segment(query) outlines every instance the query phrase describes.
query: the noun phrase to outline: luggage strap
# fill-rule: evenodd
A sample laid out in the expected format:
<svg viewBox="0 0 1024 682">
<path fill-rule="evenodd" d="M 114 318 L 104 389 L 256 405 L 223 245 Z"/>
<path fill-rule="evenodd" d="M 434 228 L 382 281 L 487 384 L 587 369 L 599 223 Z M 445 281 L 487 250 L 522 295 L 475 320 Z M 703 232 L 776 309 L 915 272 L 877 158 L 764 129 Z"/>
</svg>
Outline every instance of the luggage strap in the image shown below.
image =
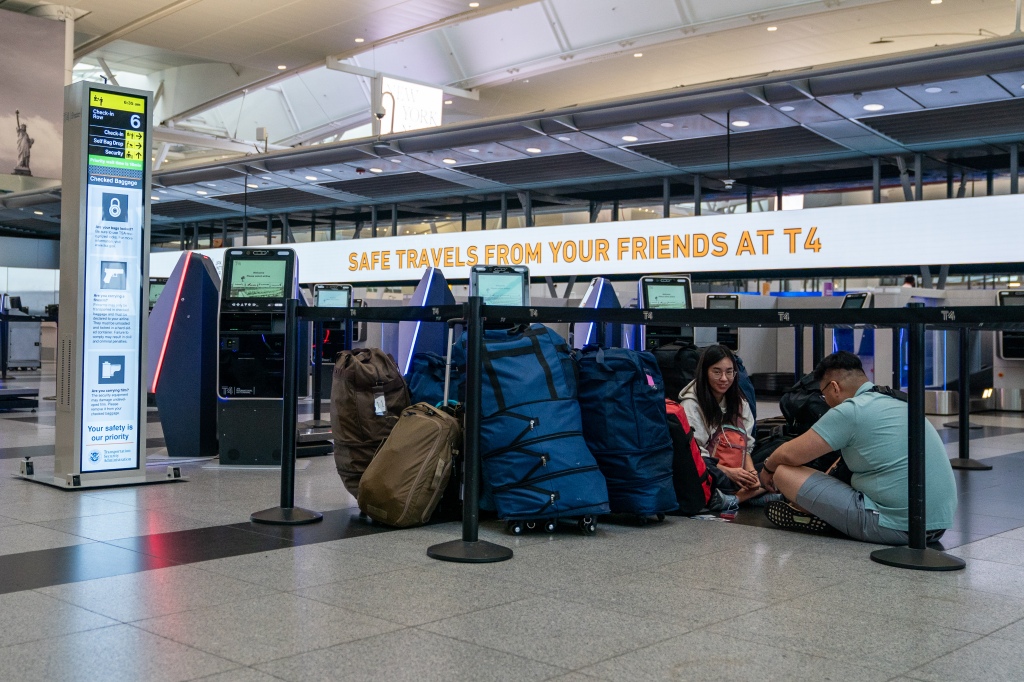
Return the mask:
<svg viewBox="0 0 1024 682">
<path fill-rule="evenodd" d="M 535 484 L 540 483 L 561 477 L 574 474 L 595 471 L 599 470 L 598 466 L 594 465 L 593 466 L 579 467 L 552 473 L 532 479 L 526 479 L 516 482 L 493 488 L 495 494 L 508 491 L 513 489 L 520 488 L 541 492 L 548 494 L 550 492 L 535 487 Z"/>
<path fill-rule="evenodd" d="M 544 356 L 538 337 L 539 333 L 530 333 L 531 330 L 524 333 L 524 338 L 529 338 L 531 344 L 529 348 L 523 347 L 497 351 L 489 351 L 485 342 L 483 350 L 483 364 L 497 402 L 500 411 L 505 411 L 506 405 L 504 397 L 492 360 L 534 354 L 544 373 L 547 386 L 552 401 L 560 399 L 557 394 L 551 369 Z"/>
</svg>

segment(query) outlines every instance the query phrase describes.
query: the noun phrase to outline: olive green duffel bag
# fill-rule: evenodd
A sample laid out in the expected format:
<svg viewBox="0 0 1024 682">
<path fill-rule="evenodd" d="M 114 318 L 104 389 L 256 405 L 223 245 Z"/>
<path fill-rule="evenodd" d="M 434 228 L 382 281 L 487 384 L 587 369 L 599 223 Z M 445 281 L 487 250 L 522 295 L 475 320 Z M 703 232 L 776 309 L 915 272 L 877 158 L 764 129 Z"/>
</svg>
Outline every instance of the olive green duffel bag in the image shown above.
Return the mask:
<svg viewBox="0 0 1024 682">
<path fill-rule="evenodd" d="M 359 482 L 358 499 L 359 508 L 374 520 L 391 526 L 408 527 L 426 523 L 440 500 L 452 473 L 452 461 L 461 444 L 462 433 L 457 419 L 443 410 L 424 403 L 419 403 L 404 410 L 390 434 L 368 465 Z"/>
</svg>

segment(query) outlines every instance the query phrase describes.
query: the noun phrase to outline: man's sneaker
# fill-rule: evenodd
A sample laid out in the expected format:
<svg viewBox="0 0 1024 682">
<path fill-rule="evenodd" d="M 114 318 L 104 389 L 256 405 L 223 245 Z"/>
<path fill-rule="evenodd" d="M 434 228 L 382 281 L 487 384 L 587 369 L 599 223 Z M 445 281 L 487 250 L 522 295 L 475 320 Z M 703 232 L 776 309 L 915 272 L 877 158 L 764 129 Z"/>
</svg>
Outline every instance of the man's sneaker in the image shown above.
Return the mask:
<svg viewBox="0 0 1024 682">
<path fill-rule="evenodd" d="M 731 510 L 738 509 L 739 503 L 738 498 L 734 495 L 723 493 L 720 489 L 716 489 L 713 493 L 708 505 L 708 510 L 716 512 L 726 510 Z"/>
<path fill-rule="evenodd" d="M 822 532 L 828 529 L 828 524 L 818 517 L 798 509 L 788 502 L 784 501 L 774 501 L 767 504 L 765 508 L 765 515 L 773 524 L 784 528 L 805 530 L 811 532 Z"/>
</svg>

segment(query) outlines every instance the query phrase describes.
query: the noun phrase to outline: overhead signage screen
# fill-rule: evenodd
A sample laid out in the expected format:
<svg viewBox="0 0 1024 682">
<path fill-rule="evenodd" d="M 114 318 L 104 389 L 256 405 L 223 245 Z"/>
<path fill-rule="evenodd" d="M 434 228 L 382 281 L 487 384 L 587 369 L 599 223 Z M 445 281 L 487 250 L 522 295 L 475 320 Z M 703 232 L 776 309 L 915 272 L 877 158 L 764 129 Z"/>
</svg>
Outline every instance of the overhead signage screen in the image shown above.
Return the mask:
<svg viewBox="0 0 1024 682">
<path fill-rule="evenodd" d="M 86 207 L 84 270 L 84 311 L 82 433 L 81 472 L 132 470 L 139 467 L 141 446 L 136 431 L 139 418 L 141 379 L 140 367 L 142 317 L 148 309 L 148 282 L 142 282 L 145 253 L 145 140 L 147 124 L 146 99 L 90 88 L 88 103 L 88 162 L 85 193 Z"/>
</svg>

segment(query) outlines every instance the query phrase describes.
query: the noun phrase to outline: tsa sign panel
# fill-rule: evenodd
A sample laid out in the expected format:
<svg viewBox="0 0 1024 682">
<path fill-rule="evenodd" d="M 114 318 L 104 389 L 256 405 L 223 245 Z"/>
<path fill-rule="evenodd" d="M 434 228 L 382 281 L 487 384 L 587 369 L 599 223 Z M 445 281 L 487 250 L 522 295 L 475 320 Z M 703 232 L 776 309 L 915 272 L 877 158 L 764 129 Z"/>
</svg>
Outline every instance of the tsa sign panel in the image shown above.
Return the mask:
<svg viewBox="0 0 1024 682">
<path fill-rule="evenodd" d="M 145 171 L 146 99 L 90 89 L 88 113 L 89 118 L 86 221 L 83 381 L 81 472 L 91 472 L 136 469 L 140 463 L 140 444 L 137 439 L 140 397 L 141 324 L 145 312 L 142 277 L 144 262 Z"/>
</svg>

